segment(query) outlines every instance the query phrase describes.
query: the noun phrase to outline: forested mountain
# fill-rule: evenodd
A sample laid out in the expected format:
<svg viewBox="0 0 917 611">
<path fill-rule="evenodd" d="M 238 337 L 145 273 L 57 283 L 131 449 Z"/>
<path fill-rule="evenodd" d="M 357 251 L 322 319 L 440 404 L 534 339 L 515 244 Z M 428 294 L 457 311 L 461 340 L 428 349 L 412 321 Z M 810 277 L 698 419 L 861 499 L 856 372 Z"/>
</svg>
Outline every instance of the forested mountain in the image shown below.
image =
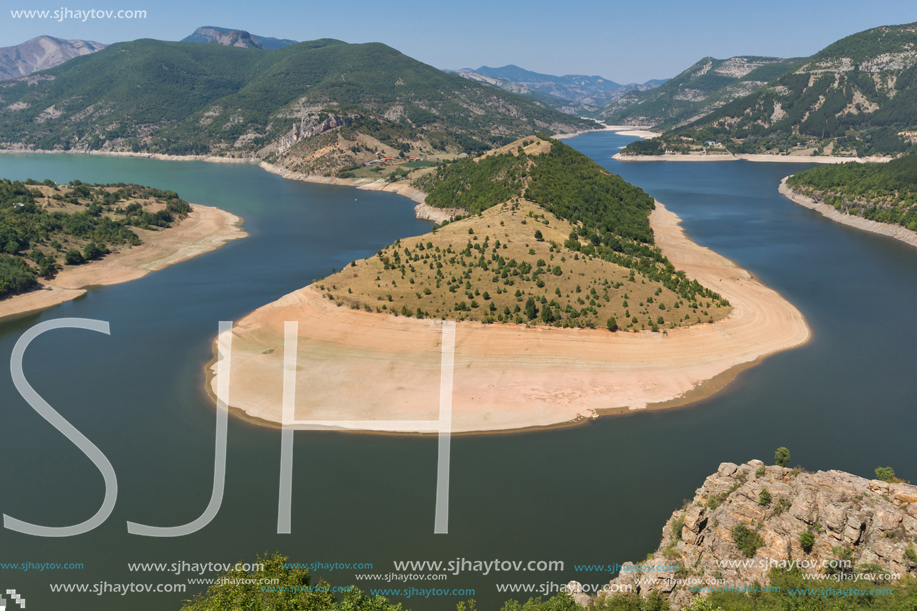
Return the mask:
<svg viewBox="0 0 917 611">
<path fill-rule="evenodd" d="M 719 141 L 735 153 L 806 153 L 847 156 L 894 155 L 917 150 L 917 23 L 879 27 L 849 36 L 829 46 L 754 94 L 730 103 L 700 120 L 663 136 L 667 143 L 697 143 L 709 140 Z"/>
<path fill-rule="evenodd" d="M 668 128 L 698 119 L 734 100 L 749 95 L 805 60 L 796 58 L 788 59 L 766 57 L 740 56 L 723 60 L 705 57 L 677 76 L 654 89 L 647 91 L 633 91 L 605 106 L 596 116 L 610 124 L 649 126 L 660 128 Z"/>
<path fill-rule="evenodd" d="M 113 45 L 101 52 L 76 59 L 48 71 L 4 83 L 0 89 L 0 147 L 87 151 L 91 150 L 262 157 L 288 148 L 292 143 L 345 123 L 401 150 L 480 151 L 536 131 L 567 132 L 593 127 L 595 123 L 566 115 L 528 99 L 446 73 L 412 59 L 383 44 L 350 44 L 328 39 L 300 43 L 273 50 L 228 47 L 223 45 L 167 42 L 146 39 Z"/>
<path fill-rule="evenodd" d="M 884 163 L 849 163 L 840 165 L 816 167 L 793 175 L 786 181 L 789 188 L 815 200 L 835 207 L 838 211 L 876 221 L 904 226 L 913 231 L 917 231 L 917 154 L 912 154 Z"/>
<path fill-rule="evenodd" d="M 489 84 L 514 93 L 530 96 L 567 113 L 589 115 L 604 107 L 612 101 L 633 91 L 646 91 L 660 85 L 665 80 L 652 80 L 642 84 L 635 83 L 623 85 L 599 76 L 573 75 L 559 76 L 537 73 L 512 65 L 497 68 L 483 66 L 476 69 L 463 69 L 455 72 L 468 79 Z"/>
<path fill-rule="evenodd" d="M 96 42 L 81 40 L 66 40 L 48 36 L 39 36 L 21 44 L 13 46 L 0 48 L 0 81 L 10 79 L 18 78 L 40 70 L 49 69 L 75 57 L 92 53 L 103 49 L 106 45 Z"/>
<path fill-rule="evenodd" d="M 181 42 L 209 43 L 213 42 L 227 46 L 232 46 L 250 48 L 277 49 L 296 43 L 297 41 L 286 39 L 281 39 L 251 34 L 245 30 L 231 29 L 212 26 L 205 26 L 196 29 L 192 34 L 185 38 Z"/>
</svg>

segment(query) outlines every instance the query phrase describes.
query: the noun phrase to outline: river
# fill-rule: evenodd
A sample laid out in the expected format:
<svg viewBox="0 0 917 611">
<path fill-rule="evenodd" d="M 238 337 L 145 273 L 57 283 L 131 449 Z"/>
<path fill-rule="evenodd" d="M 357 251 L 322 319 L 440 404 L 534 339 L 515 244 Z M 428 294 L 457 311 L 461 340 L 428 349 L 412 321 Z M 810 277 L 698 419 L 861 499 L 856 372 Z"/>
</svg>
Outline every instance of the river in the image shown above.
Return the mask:
<svg viewBox="0 0 917 611">
<path fill-rule="evenodd" d="M 79 300 L 0 324 L 0 359 L 8 362 L 15 342 L 32 324 L 66 316 L 109 321 L 112 335 L 62 329 L 38 337 L 27 351 L 23 368 L 33 388 L 105 453 L 118 475 L 118 502 L 109 520 L 92 532 L 72 538 L 46 539 L 0 530 L 0 563 L 80 563 L 83 569 L 0 570 L 0 586 L 23 593 L 31 608 L 172 610 L 205 587 L 187 580 L 216 575 L 171 570 L 173 564 L 254 562 L 256 555 L 279 550 L 296 563 L 372 564 L 372 569 L 320 568 L 313 574 L 336 585 L 449 590 L 447 595 L 390 596 L 414 610 L 451 609 L 460 600 L 475 598 L 480 609 L 496 609 L 513 594 L 497 592 L 497 584 L 604 583 L 610 574 L 575 567 L 638 560 L 657 547 L 664 522 L 722 461 L 770 460 L 776 447 L 789 446 L 794 464 L 810 469 L 839 469 L 870 477 L 877 466 L 893 466 L 902 478 L 917 480 L 917 360 L 911 350 L 917 337 L 917 248 L 837 224 L 778 195 L 779 179 L 810 165 L 742 162 L 621 164 L 610 157 L 632 139 L 606 132 L 582 135 L 566 142 L 662 201 L 681 218 L 689 237 L 736 261 L 801 309 L 813 331 L 813 341 L 800 349 L 777 355 L 746 371 L 716 396 L 685 408 L 606 418 L 581 427 L 530 433 L 457 437 L 452 442 L 449 535 L 433 534 L 437 446 L 434 438 L 296 432 L 292 534 L 276 535 L 281 434 L 231 418 L 225 498 L 215 520 L 195 534 L 168 540 L 128 535 L 126 521 L 169 527 L 192 521 L 203 512 L 211 496 L 215 411 L 202 386 L 219 320 L 235 319 L 401 237 L 427 232 L 432 224 L 413 218 L 413 201 L 393 194 L 287 181 L 252 166 L 64 155 L 1 155 L 0 177 L 138 183 L 176 191 L 188 201 L 221 207 L 242 217 L 250 237 L 128 284 L 93 289 Z M 5 372 L 0 378 L 0 510 L 8 516 L 52 527 L 80 523 L 96 512 L 104 494 L 103 478 L 89 460 L 30 408 Z M 357 576 L 393 574 L 395 560 L 564 561 L 563 571 L 460 571 L 444 580 L 395 582 L 357 580 Z M 101 584 L 187 585 L 185 593 L 90 593 Z M 52 593 L 51 584 L 86 584 L 89 593 Z M 128 563 L 167 563 L 168 570 L 131 571 Z"/>
</svg>

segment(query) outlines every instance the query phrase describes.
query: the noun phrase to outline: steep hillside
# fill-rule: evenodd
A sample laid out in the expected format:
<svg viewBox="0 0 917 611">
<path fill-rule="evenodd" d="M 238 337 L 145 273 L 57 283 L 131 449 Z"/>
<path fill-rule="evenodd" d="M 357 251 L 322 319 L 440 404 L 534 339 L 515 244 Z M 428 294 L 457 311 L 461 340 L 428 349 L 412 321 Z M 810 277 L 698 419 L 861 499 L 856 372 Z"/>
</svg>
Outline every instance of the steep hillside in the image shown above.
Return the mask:
<svg viewBox="0 0 917 611">
<path fill-rule="evenodd" d="M 802 63 L 803 59 L 786 59 L 766 57 L 742 56 L 721 60 L 710 57 L 704 58 L 677 76 L 654 89 L 644 92 L 634 91 L 612 102 L 595 115 L 610 124 L 650 126 L 660 128 L 667 128 L 693 121 L 706 115 L 734 100 L 749 95 L 792 68 Z"/>
<path fill-rule="evenodd" d="M 483 66 L 477 69 L 463 69 L 456 72 L 468 79 L 492 85 L 511 92 L 529 96 L 567 113 L 583 115 L 591 115 L 611 102 L 631 92 L 640 92 L 650 90 L 665 80 L 654 80 L 641 84 L 634 83 L 625 85 L 597 76 L 576 75 L 556 76 L 529 71 L 514 65 L 509 65 L 498 68 Z"/>
<path fill-rule="evenodd" d="M 63 63 L 72 58 L 93 53 L 102 49 L 107 45 L 96 42 L 80 40 L 67 40 L 46 36 L 39 36 L 21 44 L 9 47 L 0 48 L 0 81 L 22 77 L 37 71 L 48 69 Z"/>
<path fill-rule="evenodd" d="M 470 216 L 445 224 L 431 234 L 401 240 L 321 281 L 317 287 L 334 302 L 357 309 L 426 318 L 557 326 L 653 331 L 721 319 L 729 312 L 729 302 L 676 271 L 655 245 L 647 214 L 654 208 L 654 199 L 559 141 L 533 137 L 476 159 L 461 159 L 414 180 L 414 186 L 428 193 L 427 204 L 468 212 Z"/>
<path fill-rule="evenodd" d="M 643 595 L 660 594 L 677 610 L 704 594 L 710 596 L 710 608 L 748 608 L 757 595 L 746 595 L 744 588 L 775 585 L 779 594 L 767 596 L 786 603 L 763 607 L 777 609 L 820 609 L 853 608 L 808 606 L 812 601 L 829 599 L 818 589 L 835 588 L 830 602 L 845 599 L 842 589 L 855 587 L 861 593 L 848 602 L 865 603 L 862 608 L 906 608 L 880 605 L 893 602 L 891 589 L 887 599 L 882 595 L 869 598 L 872 588 L 911 588 L 897 593 L 913 603 L 917 568 L 917 486 L 899 482 L 885 469 L 875 470 L 891 481 L 870 480 L 840 471 L 814 472 L 766 465 L 754 459 L 744 464 L 723 463 L 705 482 L 683 509 L 674 512 L 663 529 L 660 548 L 638 564 L 627 563 L 619 576 L 611 582 L 619 592 L 624 587 Z M 786 587 L 800 588 L 797 598 Z M 589 597 L 577 596 L 583 603 Z M 803 594 L 808 587 L 812 595 Z"/>
<path fill-rule="evenodd" d="M 442 72 L 378 43 L 354 45 L 327 39 L 286 46 L 276 50 L 237 48 L 214 44 L 179 43 L 145 40 L 115 44 L 99 53 L 83 57 L 43 73 L 4 83 L 0 91 L 0 147 L 36 149 L 127 151 L 183 155 L 200 154 L 242 157 L 262 157 L 283 152 L 299 141 L 322 133 L 327 128 L 357 121 L 356 129 L 402 152 L 437 150 L 454 154 L 483 150 L 538 131 L 561 133 L 592 127 L 593 122 L 571 117 L 530 100 Z"/>
<path fill-rule="evenodd" d="M 879 27 L 847 37 L 827 47 L 801 65 L 755 93 L 725 106 L 696 122 L 662 137 L 668 143 L 686 143 L 691 146 L 707 140 L 719 141 L 735 153 L 806 153 L 844 156 L 896 155 L 917 149 L 917 40 L 917 22 L 907 25 Z"/>
<path fill-rule="evenodd" d="M 792 191 L 832 206 L 840 212 L 870 220 L 902 226 L 912 231 L 917 230 L 917 154 L 913 154 L 885 163 L 851 163 L 835 166 L 816 167 L 789 177 L 786 184 Z"/>
<path fill-rule="evenodd" d="M 296 43 L 297 41 L 286 39 L 281 39 L 251 34 L 244 30 L 230 29 L 211 26 L 204 26 L 196 29 L 192 34 L 185 38 L 181 42 L 207 43 L 214 42 L 222 45 L 249 48 L 277 49 Z"/>
</svg>

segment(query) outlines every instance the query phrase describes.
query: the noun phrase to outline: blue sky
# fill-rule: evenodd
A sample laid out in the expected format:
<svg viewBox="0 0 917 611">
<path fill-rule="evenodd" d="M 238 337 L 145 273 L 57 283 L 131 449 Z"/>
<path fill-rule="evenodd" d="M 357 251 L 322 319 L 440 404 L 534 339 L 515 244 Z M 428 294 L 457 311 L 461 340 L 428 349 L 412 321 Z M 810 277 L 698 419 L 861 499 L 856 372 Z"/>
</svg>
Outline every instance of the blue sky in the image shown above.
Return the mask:
<svg viewBox="0 0 917 611">
<path fill-rule="evenodd" d="M 868 3 L 861 0 L 770 0 L 755 2 L 712 0 L 649 0 L 642 2 L 611 0 L 567 0 L 562 2 L 503 0 L 461 0 L 453 3 L 436 0 L 351 0 L 344 2 L 289 0 L 226 0 L 219 2 L 195 0 L 4 0 L 0 20 L 0 47 L 17 44 L 40 34 L 93 40 L 108 43 L 145 37 L 179 41 L 203 24 L 245 29 L 256 34 L 301 40 L 329 37 L 352 42 L 384 42 L 419 60 L 441 68 L 516 65 L 532 70 L 554 74 L 597 74 L 621 83 L 671 77 L 706 55 L 722 58 L 737 55 L 806 56 L 838 39 L 873 26 L 917 22 L 917 4 L 912 0 L 891 0 Z M 9 11 L 23 9 L 54 10 L 66 7 L 71 10 L 147 10 L 147 18 L 138 20 L 93 19 L 85 20 L 13 19 Z"/>
</svg>

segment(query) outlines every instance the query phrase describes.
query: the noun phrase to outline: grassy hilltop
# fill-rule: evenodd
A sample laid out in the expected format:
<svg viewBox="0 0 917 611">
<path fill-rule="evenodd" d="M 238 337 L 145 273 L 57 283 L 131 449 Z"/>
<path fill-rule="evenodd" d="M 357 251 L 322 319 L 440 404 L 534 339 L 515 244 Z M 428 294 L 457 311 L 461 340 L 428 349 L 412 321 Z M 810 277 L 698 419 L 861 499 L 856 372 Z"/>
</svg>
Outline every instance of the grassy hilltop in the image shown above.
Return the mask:
<svg viewBox="0 0 917 611">
<path fill-rule="evenodd" d="M 476 159 L 464 159 L 420 175 L 413 184 L 427 192 L 430 205 L 466 210 L 468 215 L 422 236 L 400 240 L 366 260 L 358 261 L 319 282 L 316 287 L 341 306 L 421 318 L 472 320 L 487 323 L 522 323 L 561 327 L 656 330 L 716 320 L 729 313 L 728 302 L 676 271 L 654 244 L 648 216 L 655 203 L 646 193 L 601 168 L 586 157 L 558 141 L 533 136 Z"/>
</svg>

